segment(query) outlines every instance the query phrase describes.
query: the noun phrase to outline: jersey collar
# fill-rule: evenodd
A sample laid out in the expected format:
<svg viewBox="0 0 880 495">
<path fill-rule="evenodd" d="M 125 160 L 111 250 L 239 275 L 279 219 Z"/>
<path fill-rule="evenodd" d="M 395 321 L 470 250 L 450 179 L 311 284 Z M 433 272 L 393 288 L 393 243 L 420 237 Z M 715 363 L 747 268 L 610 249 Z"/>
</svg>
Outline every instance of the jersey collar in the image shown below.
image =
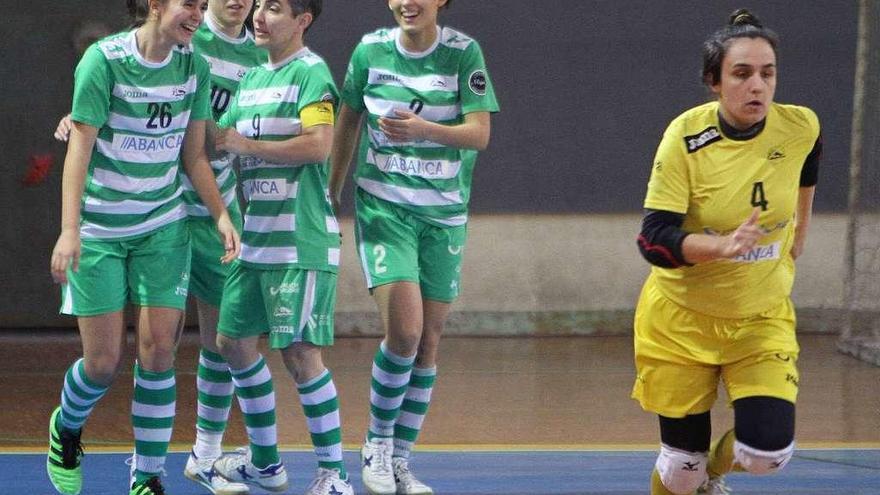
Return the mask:
<svg viewBox="0 0 880 495">
<path fill-rule="evenodd" d="M 307 46 L 303 46 L 301 49 L 289 56 L 285 59 L 277 63 L 268 62 L 263 66 L 269 70 L 276 70 L 280 68 L 285 66 L 294 60 L 303 57 L 309 53 L 310 51 Z"/>
<path fill-rule="evenodd" d="M 724 136 L 732 140 L 739 141 L 747 141 L 759 135 L 763 130 L 766 124 L 766 117 L 757 123 L 745 130 L 740 130 L 727 123 L 723 118 L 719 111 L 717 114 L 719 125 Z"/>
<path fill-rule="evenodd" d="M 400 53 L 406 57 L 416 59 L 423 58 L 433 53 L 439 44 L 441 39 L 442 29 L 438 26 L 436 26 L 437 34 L 434 42 L 427 50 L 420 52 L 416 52 L 410 51 L 404 48 L 401 42 L 402 31 L 399 27 L 394 29 L 394 34 L 395 44 L 398 51 Z"/>
<path fill-rule="evenodd" d="M 133 29 L 128 36 L 128 41 L 132 53 L 134 57 L 142 66 L 155 69 L 164 67 L 170 62 L 174 54 L 175 48 L 172 48 L 164 60 L 160 62 L 152 62 L 148 60 L 139 52 L 137 44 L 137 33 L 140 29 Z"/>
<path fill-rule="evenodd" d="M 247 28 L 243 28 L 239 36 L 234 38 L 227 35 L 220 29 L 212 13 L 208 11 L 204 22 L 208 29 L 215 35 L 230 44 L 242 44 L 249 40 L 249 32 Z"/>
</svg>

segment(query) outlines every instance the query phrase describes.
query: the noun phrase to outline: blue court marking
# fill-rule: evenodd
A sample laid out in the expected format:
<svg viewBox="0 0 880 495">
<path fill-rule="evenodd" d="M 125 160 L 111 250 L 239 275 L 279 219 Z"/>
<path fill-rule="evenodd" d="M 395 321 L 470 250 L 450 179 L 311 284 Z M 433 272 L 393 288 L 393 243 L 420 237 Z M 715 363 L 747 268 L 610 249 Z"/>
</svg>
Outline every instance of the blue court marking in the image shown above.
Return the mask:
<svg viewBox="0 0 880 495">
<path fill-rule="evenodd" d="M 648 491 L 648 479 L 656 456 L 651 452 L 614 451 L 496 452 L 456 451 L 418 453 L 410 463 L 414 472 L 440 495 L 645 495 Z M 729 483 L 735 494 L 787 495 L 880 495 L 880 450 L 840 449 L 798 450 L 789 465 L 779 475 L 758 477 L 740 473 L 729 475 Z M 54 494 L 45 472 L 45 454 L 0 454 L 0 494 Z M 83 465 L 85 478 L 83 495 L 126 493 L 128 469 L 124 462 L 128 454 L 87 453 Z M 292 483 L 287 493 L 302 494 L 315 471 L 315 458 L 311 452 L 298 451 L 281 453 Z M 163 484 L 170 495 L 203 495 L 209 492 L 182 476 L 187 454 L 173 452 L 168 458 Z M 366 493 L 360 482 L 358 452 L 346 451 L 345 458 L 356 493 Z M 252 493 L 264 493 L 255 488 Z"/>
</svg>

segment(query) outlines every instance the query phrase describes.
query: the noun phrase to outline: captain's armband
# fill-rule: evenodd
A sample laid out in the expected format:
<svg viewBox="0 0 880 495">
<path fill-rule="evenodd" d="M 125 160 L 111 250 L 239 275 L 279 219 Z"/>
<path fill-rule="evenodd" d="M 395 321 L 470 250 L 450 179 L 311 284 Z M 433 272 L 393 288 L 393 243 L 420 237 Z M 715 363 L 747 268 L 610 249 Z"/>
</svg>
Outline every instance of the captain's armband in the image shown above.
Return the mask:
<svg viewBox="0 0 880 495">
<path fill-rule="evenodd" d="M 333 103 L 326 101 L 321 101 L 309 105 L 302 109 L 300 116 L 303 128 L 307 128 L 319 125 L 333 125 L 335 121 L 335 117 Z"/>
</svg>

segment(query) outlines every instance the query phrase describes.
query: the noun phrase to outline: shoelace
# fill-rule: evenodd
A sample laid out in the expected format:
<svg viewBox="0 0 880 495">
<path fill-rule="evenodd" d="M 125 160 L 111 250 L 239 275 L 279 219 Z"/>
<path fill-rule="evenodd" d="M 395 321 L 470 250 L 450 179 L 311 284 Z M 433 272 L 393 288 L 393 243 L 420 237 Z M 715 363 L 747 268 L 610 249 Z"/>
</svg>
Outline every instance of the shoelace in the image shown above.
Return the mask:
<svg viewBox="0 0 880 495">
<path fill-rule="evenodd" d="M 80 456 L 84 455 L 84 449 L 81 443 L 81 435 L 66 431 L 62 431 L 59 436 L 61 441 L 62 451 L 62 463 L 64 468 L 68 469 L 72 469 L 76 467 Z"/>
<path fill-rule="evenodd" d="M 395 477 L 398 482 L 410 488 L 414 483 L 415 479 L 409 468 L 407 463 L 400 462 L 394 465 Z"/>
<path fill-rule="evenodd" d="M 313 489 L 317 489 L 325 492 L 329 485 L 338 480 L 341 480 L 337 470 L 332 470 L 324 468 L 318 468 L 316 477 L 310 484 L 307 489 L 307 492 Z"/>
<path fill-rule="evenodd" d="M 385 474 L 390 474 L 387 468 L 391 466 L 391 450 L 387 444 L 383 443 L 376 443 L 374 445 L 376 453 L 379 459 L 378 465 L 374 464 L 375 471 Z"/>
</svg>

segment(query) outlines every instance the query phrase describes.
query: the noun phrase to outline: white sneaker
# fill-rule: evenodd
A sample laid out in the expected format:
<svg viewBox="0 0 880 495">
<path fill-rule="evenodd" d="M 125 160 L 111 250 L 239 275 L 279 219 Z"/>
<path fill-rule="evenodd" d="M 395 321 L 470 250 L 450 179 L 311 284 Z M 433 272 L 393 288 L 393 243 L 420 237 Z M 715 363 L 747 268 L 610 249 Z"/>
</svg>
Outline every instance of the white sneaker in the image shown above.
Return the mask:
<svg viewBox="0 0 880 495">
<path fill-rule="evenodd" d="M 349 481 L 340 479 L 339 471 L 335 469 L 318 468 L 316 476 L 306 490 L 305 495 L 354 495 L 354 491 Z"/>
<path fill-rule="evenodd" d="M 215 461 L 213 465 L 215 472 L 230 482 L 243 483 L 258 486 L 268 491 L 277 492 L 285 491 L 288 487 L 288 478 L 282 462 L 278 462 L 262 469 L 256 467 L 251 461 L 249 451 L 239 450 L 233 453 L 224 454 Z"/>
<path fill-rule="evenodd" d="M 392 459 L 393 472 L 396 484 L 396 495 L 433 495 L 433 489 L 420 481 L 412 474 L 409 468 L 407 459 L 398 457 Z"/>
<path fill-rule="evenodd" d="M 375 438 L 365 442 L 361 450 L 362 472 L 362 480 L 368 492 L 372 495 L 396 495 L 396 488 L 391 463 L 391 457 L 393 450 L 393 440 L 389 438 Z"/>
<path fill-rule="evenodd" d="M 732 495 L 733 492 L 727 487 L 723 476 L 713 477 L 710 476 L 707 480 L 696 492 L 697 495 Z"/>
<path fill-rule="evenodd" d="M 187 478 L 201 485 L 210 491 L 213 495 L 245 495 L 249 493 L 249 488 L 245 484 L 231 482 L 218 475 L 213 466 L 216 458 L 198 458 L 192 450 L 185 467 L 184 474 Z"/>
</svg>

